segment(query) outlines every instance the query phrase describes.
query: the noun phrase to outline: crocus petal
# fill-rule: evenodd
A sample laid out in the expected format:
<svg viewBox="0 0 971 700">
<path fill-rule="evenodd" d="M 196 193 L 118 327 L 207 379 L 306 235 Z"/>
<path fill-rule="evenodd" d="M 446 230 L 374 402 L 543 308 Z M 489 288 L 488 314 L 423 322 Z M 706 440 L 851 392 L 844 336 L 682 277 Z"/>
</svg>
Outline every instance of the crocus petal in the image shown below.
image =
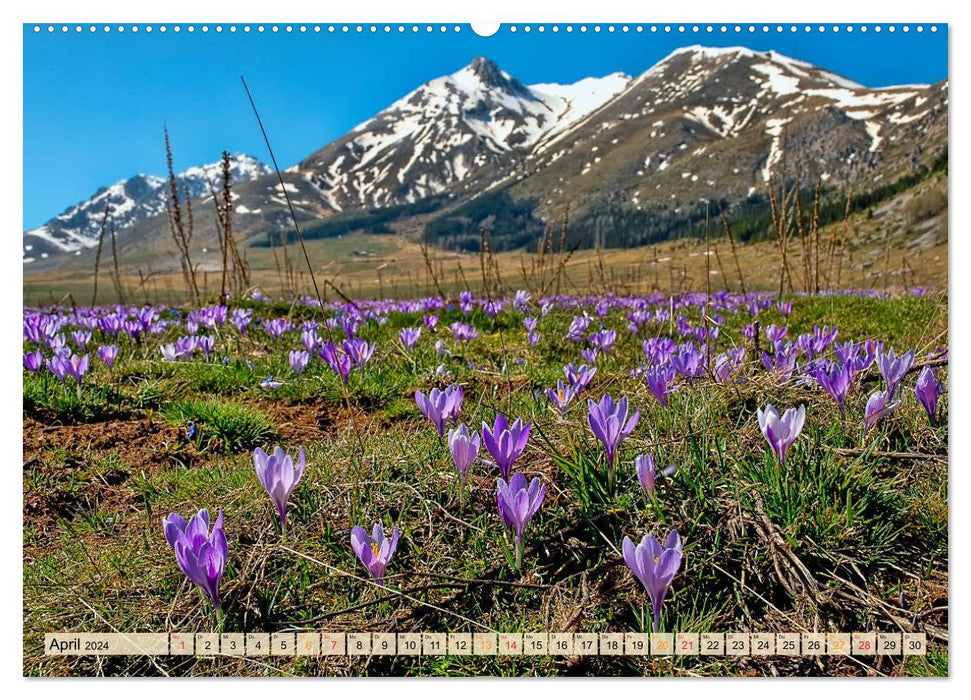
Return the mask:
<svg viewBox="0 0 971 700">
<path fill-rule="evenodd" d="M 371 545 L 371 541 L 366 531 L 361 526 L 354 526 L 351 531 L 351 543 L 353 549 L 366 568 L 369 567 L 374 555 Z"/>
</svg>

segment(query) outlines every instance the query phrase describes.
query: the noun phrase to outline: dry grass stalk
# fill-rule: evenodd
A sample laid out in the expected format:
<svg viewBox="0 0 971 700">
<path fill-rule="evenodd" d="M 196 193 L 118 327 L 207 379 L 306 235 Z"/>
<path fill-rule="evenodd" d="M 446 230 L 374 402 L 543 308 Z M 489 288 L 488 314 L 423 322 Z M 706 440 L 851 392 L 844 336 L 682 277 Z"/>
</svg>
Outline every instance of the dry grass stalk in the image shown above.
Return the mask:
<svg viewBox="0 0 971 700">
<path fill-rule="evenodd" d="M 803 283 L 803 289 L 809 292 L 809 282 L 811 278 L 811 261 L 810 242 L 804 221 L 804 214 L 801 196 L 801 191 L 797 185 L 795 200 L 796 205 L 795 212 L 796 225 L 802 249 L 804 282 Z"/>
<path fill-rule="evenodd" d="M 813 233 L 815 252 L 814 256 L 815 262 L 814 289 L 814 293 L 818 295 L 820 291 L 820 218 L 821 196 L 821 178 L 818 178 L 814 198 L 813 217 L 811 223 L 811 230 Z"/>
<path fill-rule="evenodd" d="M 220 299 L 225 300 L 226 294 L 228 255 L 224 232 L 223 215 L 224 213 L 212 180 L 207 174 L 207 183 L 209 186 L 216 222 L 216 230 L 220 253 L 221 267 Z"/>
<path fill-rule="evenodd" d="M 284 181 L 267 134 L 253 97 L 244 78 L 240 76 L 241 81 L 257 120 L 267 148 L 292 220 L 293 224 L 314 289 L 318 303 L 323 309 L 323 303 L 309 256 L 286 185 Z M 289 275 L 290 269 L 287 254 L 287 237 L 285 233 L 283 243 L 285 263 Z M 345 294 L 332 283 L 331 287 L 335 289 L 341 297 L 346 299 Z"/>
<path fill-rule="evenodd" d="M 112 277 L 119 302 L 123 305 L 125 304 L 125 295 L 123 289 L 119 268 L 116 246 L 116 240 L 115 229 L 113 221 L 110 226 L 110 232 L 113 266 L 113 275 Z"/>
<path fill-rule="evenodd" d="M 711 368 L 711 339 L 709 333 L 709 310 L 711 302 L 711 234 L 710 203 L 706 203 L 706 245 L 705 252 L 706 274 L 706 289 L 705 306 L 703 316 L 705 336 L 706 367 Z"/>
<path fill-rule="evenodd" d="M 602 230 L 598 224 L 595 237 L 595 253 L 597 260 L 597 271 L 601 287 L 601 291 L 605 293 L 608 291 L 608 285 L 606 280 L 604 262 L 602 250 Z"/>
<path fill-rule="evenodd" d="M 734 236 L 724 211 L 720 209 L 720 216 L 726 236 L 728 238 L 738 277 L 740 287 L 742 294 L 746 294 L 746 287 L 735 242 Z"/>
<path fill-rule="evenodd" d="M 191 214 L 188 228 L 183 219 L 183 214 L 178 185 L 173 166 L 173 160 L 170 139 L 166 126 L 164 130 L 164 139 L 168 174 L 169 196 L 166 202 L 166 206 L 169 222 L 170 232 L 179 252 L 180 262 L 187 288 L 194 303 L 199 304 L 199 292 L 194 269 L 191 261 L 190 248 L 193 231 L 191 224 Z"/>
<path fill-rule="evenodd" d="M 443 299 L 447 298 L 441 286 L 438 275 L 436 273 L 430 258 L 426 231 L 422 239 L 421 247 L 421 251 L 427 272 L 426 277 L 426 288 L 429 276 L 439 296 Z"/>
<path fill-rule="evenodd" d="M 104 238 L 107 226 L 109 214 L 109 203 L 106 199 L 105 210 L 99 232 L 98 246 L 95 257 L 94 269 L 93 294 L 91 306 L 94 307 L 97 301 L 98 281 L 99 270 Z"/>
</svg>

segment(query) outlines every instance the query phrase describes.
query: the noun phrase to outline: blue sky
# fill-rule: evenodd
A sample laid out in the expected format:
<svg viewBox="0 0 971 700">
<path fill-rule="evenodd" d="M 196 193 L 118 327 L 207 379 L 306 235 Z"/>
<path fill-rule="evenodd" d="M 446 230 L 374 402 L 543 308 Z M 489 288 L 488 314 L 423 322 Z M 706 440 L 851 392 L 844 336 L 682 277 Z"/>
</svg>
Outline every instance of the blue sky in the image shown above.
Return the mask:
<svg viewBox="0 0 971 700">
<path fill-rule="evenodd" d="M 34 33 L 32 25 L 24 26 L 24 230 L 35 227 L 104 186 L 137 173 L 165 174 L 162 122 L 169 124 L 177 169 L 217 160 L 222 149 L 247 152 L 269 163 L 269 158 L 238 78 L 244 74 L 254 94 L 281 166 L 289 166 L 339 136 L 427 80 L 456 71 L 478 55 L 486 55 L 523 83 L 564 82 L 621 71 L 637 76 L 677 47 L 693 44 L 717 46 L 743 45 L 758 50 L 772 50 L 825 67 L 869 87 L 936 81 L 948 76 L 947 30 L 902 33 L 845 31 L 761 33 L 707 32 L 663 33 L 552 32 L 510 33 L 506 27 L 490 38 L 478 37 L 465 25 L 460 33 L 361 33 L 297 33 L 189 32 L 88 33 Z"/>
</svg>

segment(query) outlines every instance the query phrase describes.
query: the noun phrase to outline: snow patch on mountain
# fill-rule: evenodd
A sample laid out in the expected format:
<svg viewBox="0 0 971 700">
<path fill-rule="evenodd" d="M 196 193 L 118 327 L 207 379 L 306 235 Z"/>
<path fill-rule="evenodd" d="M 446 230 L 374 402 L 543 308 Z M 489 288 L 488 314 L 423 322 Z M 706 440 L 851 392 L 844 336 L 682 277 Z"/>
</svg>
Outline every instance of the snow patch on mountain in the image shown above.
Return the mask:
<svg viewBox="0 0 971 700">
<path fill-rule="evenodd" d="M 140 174 L 101 189 L 90 198 L 72 207 L 40 227 L 24 232 L 24 264 L 30 262 L 32 241 L 41 241 L 54 252 L 77 253 L 97 245 L 107 208 L 109 224 L 119 233 L 141 221 L 164 213 L 169 196 L 169 179 L 157 176 Z M 190 197 L 197 198 L 209 195 L 212 187 L 221 188 L 222 166 L 220 162 L 187 168 L 176 176 L 180 196 L 187 187 Z M 253 179 L 270 173 L 270 168 L 248 154 L 237 153 L 231 157 L 231 183 Z"/>
<path fill-rule="evenodd" d="M 510 152 L 528 155 L 549 144 L 628 86 L 630 77 L 618 72 L 602 78 L 587 78 L 572 84 L 545 83 L 526 87 L 487 58 L 480 57 L 456 72 L 427 82 L 302 163 L 300 168 L 312 173 L 313 185 L 338 207 L 354 206 L 375 207 L 406 203 L 443 192 L 476 177 L 486 167 L 502 171 L 510 161 Z"/>
<path fill-rule="evenodd" d="M 624 73 L 617 72 L 601 78 L 586 78 L 572 84 L 542 83 L 528 86 L 530 91 L 557 111 L 556 121 L 546 132 L 543 138 L 543 144 L 535 149 L 538 153 L 547 149 L 557 137 L 563 135 L 573 126 L 608 102 L 624 90 L 631 84 L 632 78 Z"/>
</svg>

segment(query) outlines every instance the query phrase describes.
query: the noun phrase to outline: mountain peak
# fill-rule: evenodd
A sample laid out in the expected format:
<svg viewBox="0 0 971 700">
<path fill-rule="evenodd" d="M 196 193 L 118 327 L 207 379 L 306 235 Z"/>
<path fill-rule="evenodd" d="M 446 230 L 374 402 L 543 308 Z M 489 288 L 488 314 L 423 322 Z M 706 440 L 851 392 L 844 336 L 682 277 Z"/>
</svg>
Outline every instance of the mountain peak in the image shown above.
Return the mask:
<svg viewBox="0 0 971 700">
<path fill-rule="evenodd" d="M 100 235 L 100 226 L 107 206 L 113 224 L 119 232 L 132 227 L 141 221 L 164 213 L 169 194 L 168 177 L 141 173 L 98 189 L 90 198 L 71 207 L 41 226 L 25 232 L 24 264 L 39 258 L 46 258 L 52 253 L 71 253 L 80 254 L 81 250 L 97 245 Z M 213 186 L 221 187 L 222 166 L 221 159 L 211 163 L 190 167 L 176 174 L 180 192 L 187 188 L 190 198 L 207 197 Z M 230 158 L 230 176 L 233 183 L 251 180 L 269 174 L 272 170 L 253 156 L 237 151 Z"/>
<path fill-rule="evenodd" d="M 469 71 L 480 79 L 485 85 L 499 86 L 503 85 L 507 80 L 496 63 L 487 57 L 480 55 L 475 58 L 468 67 Z"/>
<path fill-rule="evenodd" d="M 466 89 L 479 89 L 483 88 L 508 92 L 515 95 L 524 96 L 528 95 L 528 90 L 517 80 L 499 68 L 497 64 L 489 58 L 479 55 L 470 64 L 450 77 L 454 83 Z"/>
</svg>

